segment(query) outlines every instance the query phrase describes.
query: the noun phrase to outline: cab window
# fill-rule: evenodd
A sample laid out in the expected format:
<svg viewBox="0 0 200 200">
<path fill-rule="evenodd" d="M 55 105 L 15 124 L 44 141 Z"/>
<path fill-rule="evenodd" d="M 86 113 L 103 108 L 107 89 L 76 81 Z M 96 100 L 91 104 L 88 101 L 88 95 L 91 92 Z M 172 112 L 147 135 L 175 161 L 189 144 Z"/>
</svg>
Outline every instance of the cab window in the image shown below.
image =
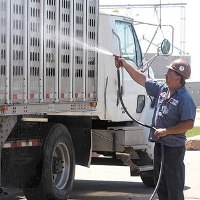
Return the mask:
<svg viewBox="0 0 200 200">
<path fill-rule="evenodd" d="M 116 25 L 116 31 L 120 39 L 121 45 L 121 49 L 122 55 L 125 59 L 132 60 L 137 66 L 139 69 L 142 65 L 142 58 L 141 49 L 138 41 L 137 36 L 134 29 L 132 24 L 128 22 L 120 21 L 117 20 L 115 23 Z"/>
</svg>

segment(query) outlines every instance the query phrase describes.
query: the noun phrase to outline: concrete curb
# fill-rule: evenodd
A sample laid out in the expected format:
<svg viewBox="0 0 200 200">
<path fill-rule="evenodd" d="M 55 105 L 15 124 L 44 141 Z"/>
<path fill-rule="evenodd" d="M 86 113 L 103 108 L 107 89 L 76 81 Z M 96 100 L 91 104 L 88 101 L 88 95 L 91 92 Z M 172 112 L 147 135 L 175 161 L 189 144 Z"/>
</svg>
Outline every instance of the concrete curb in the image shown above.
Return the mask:
<svg viewBox="0 0 200 200">
<path fill-rule="evenodd" d="M 187 139 L 186 144 L 186 150 L 200 150 L 200 136 L 193 136 L 195 137 L 191 137 Z"/>
<path fill-rule="evenodd" d="M 198 135 L 196 136 L 187 138 L 186 145 L 186 149 L 189 150 L 200 150 L 200 135 Z M 195 121 L 194 126 L 200 126 L 200 109 L 198 108 L 196 112 L 196 117 Z"/>
</svg>

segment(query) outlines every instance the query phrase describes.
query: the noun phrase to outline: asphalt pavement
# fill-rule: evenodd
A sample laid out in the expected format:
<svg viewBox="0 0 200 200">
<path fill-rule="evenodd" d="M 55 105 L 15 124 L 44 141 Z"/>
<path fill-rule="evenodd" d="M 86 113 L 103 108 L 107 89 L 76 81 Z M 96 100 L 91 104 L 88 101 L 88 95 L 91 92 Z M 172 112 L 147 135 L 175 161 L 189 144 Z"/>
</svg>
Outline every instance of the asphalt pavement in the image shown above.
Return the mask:
<svg viewBox="0 0 200 200">
<path fill-rule="evenodd" d="M 112 166 L 91 166 L 91 168 L 87 168 L 79 166 L 76 166 L 76 178 L 75 182 L 74 187 L 70 196 L 69 200 L 148 200 L 153 192 L 153 188 L 146 188 L 139 177 L 130 177 L 129 169 L 128 167 Z M 200 167 L 200 151 L 186 151 L 185 161 L 186 171 L 186 177 L 184 193 L 185 197 L 185 200 L 200 200 L 200 194 L 199 190 L 200 186 L 200 175 L 199 171 Z M 6 189 L 8 192 L 8 196 L 0 197 L 0 200 L 26 200 L 21 190 L 13 189 L 12 190 Z"/>
</svg>

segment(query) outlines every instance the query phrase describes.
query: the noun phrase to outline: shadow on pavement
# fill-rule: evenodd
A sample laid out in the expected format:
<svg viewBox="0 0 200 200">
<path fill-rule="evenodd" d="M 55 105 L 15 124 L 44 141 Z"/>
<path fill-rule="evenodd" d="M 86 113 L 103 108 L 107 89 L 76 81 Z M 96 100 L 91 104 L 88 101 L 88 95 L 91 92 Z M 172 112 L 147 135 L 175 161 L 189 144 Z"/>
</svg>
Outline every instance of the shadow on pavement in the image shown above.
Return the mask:
<svg viewBox="0 0 200 200">
<path fill-rule="evenodd" d="M 137 182 L 112 181 L 104 181 L 84 180 L 75 180 L 73 189 L 69 198 L 69 200 L 123 200 L 148 200 L 153 192 L 153 188 L 149 188 L 145 187 L 143 183 Z M 27 200 L 24 196 L 22 191 L 18 189 L 5 189 L 5 191 L 9 193 L 8 194 L 7 196 L 0 197 L 0 200 Z"/>
<path fill-rule="evenodd" d="M 128 199 L 141 200 L 145 199 L 145 200 L 149 199 L 153 191 L 153 188 L 149 188 L 145 187 L 143 183 L 137 182 L 133 182 L 113 181 L 106 181 L 80 180 L 76 180 L 71 194 L 70 197 L 71 200 L 76 200 L 81 199 L 86 200 L 103 200 L 101 199 L 108 200 L 123 200 Z"/>
</svg>

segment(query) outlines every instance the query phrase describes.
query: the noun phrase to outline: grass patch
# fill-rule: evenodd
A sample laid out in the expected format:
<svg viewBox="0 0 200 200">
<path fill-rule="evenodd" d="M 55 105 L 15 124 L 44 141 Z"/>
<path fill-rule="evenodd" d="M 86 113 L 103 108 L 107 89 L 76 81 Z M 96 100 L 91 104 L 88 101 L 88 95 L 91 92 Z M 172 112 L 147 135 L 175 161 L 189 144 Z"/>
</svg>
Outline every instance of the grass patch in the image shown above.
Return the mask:
<svg viewBox="0 0 200 200">
<path fill-rule="evenodd" d="M 198 135 L 200 135 L 200 127 L 198 126 L 196 127 L 192 127 L 194 128 L 186 132 L 186 137 L 189 138 L 187 137 L 192 137 Z"/>
</svg>

